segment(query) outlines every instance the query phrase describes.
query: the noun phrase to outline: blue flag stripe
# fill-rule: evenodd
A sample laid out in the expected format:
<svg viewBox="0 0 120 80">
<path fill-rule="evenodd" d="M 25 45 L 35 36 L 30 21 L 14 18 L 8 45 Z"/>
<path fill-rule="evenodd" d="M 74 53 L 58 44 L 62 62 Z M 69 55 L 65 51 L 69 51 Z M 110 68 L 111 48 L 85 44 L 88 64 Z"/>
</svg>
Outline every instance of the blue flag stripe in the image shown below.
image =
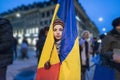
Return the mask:
<svg viewBox="0 0 120 80">
<path fill-rule="evenodd" d="M 65 24 L 62 38 L 60 52 L 60 60 L 61 62 L 65 59 L 72 49 L 74 45 L 74 43 L 77 37 L 77 31 L 76 22 L 75 15 L 75 11 L 73 3 L 73 0 L 59 0 L 58 2 L 60 5 L 60 7 L 58 11 L 57 15 L 64 23 Z M 67 2 L 70 1 L 69 3 Z"/>
</svg>

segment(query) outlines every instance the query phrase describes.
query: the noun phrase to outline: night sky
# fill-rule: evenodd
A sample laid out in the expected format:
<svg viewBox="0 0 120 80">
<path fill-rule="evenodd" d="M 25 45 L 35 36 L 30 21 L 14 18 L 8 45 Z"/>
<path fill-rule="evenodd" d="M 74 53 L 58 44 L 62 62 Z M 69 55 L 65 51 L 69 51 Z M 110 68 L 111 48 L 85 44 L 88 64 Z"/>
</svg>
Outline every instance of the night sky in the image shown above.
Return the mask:
<svg viewBox="0 0 120 80">
<path fill-rule="evenodd" d="M 120 4 L 120 0 L 80 0 L 78 1 L 82 3 L 81 4 L 86 11 L 86 12 L 92 21 L 95 23 L 99 30 L 101 34 L 107 32 L 112 29 L 112 25 L 111 24 L 113 19 L 117 17 L 120 17 L 120 7 L 119 9 Z"/>
<path fill-rule="evenodd" d="M 120 4 L 120 0 L 79 0 L 79 1 L 83 7 L 87 14 L 90 18 L 95 24 L 98 28 L 98 29 L 100 32 L 100 34 L 107 32 L 112 29 L 112 27 L 111 23 L 113 19 L 120 16 L 120 10 L 119 6 Z M 31 4 L 34 2 L 45 1 L 50 1 L 48 0 L 0 0 L 0 13 L 1 13 L 8 10 L 8 9 L 12 9 L 18 6 L 21 6 L 22 4 L 26 5 Z"/>
</svg>

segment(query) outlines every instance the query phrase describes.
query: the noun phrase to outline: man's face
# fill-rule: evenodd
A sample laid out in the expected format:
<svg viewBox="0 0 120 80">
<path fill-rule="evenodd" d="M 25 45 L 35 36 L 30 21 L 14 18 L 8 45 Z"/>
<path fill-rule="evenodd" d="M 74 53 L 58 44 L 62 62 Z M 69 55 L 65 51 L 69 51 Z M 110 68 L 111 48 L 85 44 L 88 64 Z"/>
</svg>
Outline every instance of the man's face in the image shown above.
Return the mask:
<svg viewBox="0 0 120 80">
<path fill-rule="evenodd" d="M 63 27 L 60 25 L 55 25 L 53 29 L 54 34 L 54 38 L 57 40 L 60 40 L 62 37 Z"/>
<path fill-rule="evenodd" d="M 120 25 L 118 26 L 116 26 L 116 29 L 119 33 L 120 31 Z"/>
<path fill-rule="evenodd" d="M 84 33 L 84 38 L 87 39 L 89 38 L 89 33 L 87 32 Z"/>
</svg>

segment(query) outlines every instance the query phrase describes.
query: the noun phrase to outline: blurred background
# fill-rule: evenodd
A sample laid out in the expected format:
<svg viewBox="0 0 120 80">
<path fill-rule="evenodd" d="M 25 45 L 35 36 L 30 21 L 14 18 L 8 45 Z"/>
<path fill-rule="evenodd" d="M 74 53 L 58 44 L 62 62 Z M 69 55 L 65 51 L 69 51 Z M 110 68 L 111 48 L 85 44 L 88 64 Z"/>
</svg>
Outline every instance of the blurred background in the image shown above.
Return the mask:
<svg viewBox="0 0 120 80">
<path fill-rule="evenodd" d="M 54 9 L 57 2 L 57 0 L 20 0 L 1 0 L 0 5 L 1 9 L 0 10 L 0 16 L 2 16 L 9 19 L 13 25 L 14 35 L 18 40 L 20 44 L 24 36 L 25 37 L 26 37 L 29 43 L 29 44 L 34 45 L 36 44 L 36 42 L 39 30 L 40 29 L 46 26 L 49 26 L 52 18 L 53 12 L 54 14 Z M 120 0 L 109 0 L 111 1 L 105 0 L 96 0 L 92 1 L 84 0 L 74 0 L 74 3 L 76 11 L 76 16 L 78 31 L 80 37 L 81 32 L 86 29 L 90 31 L 91 32 L 91 36 L 97 36 L 103 34 L 107 34 L 108 31 L 112 29 L 111 23 L 114 18 L 119 17 L 120 11 L 119 5 L 120 1 Z"/>
<path fill-rule="evenodd" d="M 32 80 L 34 79 L 34 75 L 37 68 L 37 60 L 38 56 L 36 59 L 36 42 L 37 42 L 40 30 L 44 28 L 45 27 L 50 25 L 51 21 L 54 11 L 55 7 L 57 3 L 57 0 L 0 0 L 0 16 L 6 18 L 10 20 L 13 27 L 13 35 L 17 40 L 17 44 L 16 49 L 17 47 L 17 57 L 14 57 L 14 61 L 13 64 L 8 67 L 7 76 L 8 79 L 7 80 L 31 80 L 31 76 L 32 78 Z M 76 13 L 76 19 L 77 23 L 76 24 L 78 31 L 79 37 L 80 39 L 82 31 L 86 30 L 90 31 L 90 37 L 98 37 L 103 34 L 107 35 L 107 32 L 111 30 L 112 28 L 112 27 L 111 23 L 114 18 L 119 17 L 120 17 L 120 7 L 119 9 L 120 0 L 74 0 L 74 2 Z M 20 51 L 20 44 L 23 42 L 21 41 L 25 38 L 28 42 L 29 46 L 27 56 L 28 54 L 29 59 L 21 60 L 19 58 L 21 54 Z M 27 70 L 29 72 L 24 72 Z"/>
<path fill-rule="evenodd" d="M 57 0 L 26 0 L 19 0 L 21 1 L 15 0 L 8 0 L 6 1 L 2 0 L 0 4 L 1 6 L 0 14 L 1 16 L 6 18 L 10 20 L 13 26 L 14 36 L 15 37 L 18 39 L 19 44 L 21 44 L 23 38 L 26 37 L 28 41 L 28 43 L 32 46 L 34 46 L 36 43 L 37 38 L 38 40 L 38 34 L 40 29 L 46 26 L 49 26 L 51 22 L 51 21 L 54 11 L 55 6 L 57 2 Z M 97 36 L 99 35 L 99 31 L 96 25 L 90 18 L 87 14 L 85 10 L 81 4 L 80 1 L 76 0 L 74 0 L 74 2 L 76 13 L 76 19 L 77 21 L 76 25 L 78 29 L 78 33 L 80 37 L 80 35 L 83 30 L 89 30 L 91 32 L 91 36 Z"/>
</svg>

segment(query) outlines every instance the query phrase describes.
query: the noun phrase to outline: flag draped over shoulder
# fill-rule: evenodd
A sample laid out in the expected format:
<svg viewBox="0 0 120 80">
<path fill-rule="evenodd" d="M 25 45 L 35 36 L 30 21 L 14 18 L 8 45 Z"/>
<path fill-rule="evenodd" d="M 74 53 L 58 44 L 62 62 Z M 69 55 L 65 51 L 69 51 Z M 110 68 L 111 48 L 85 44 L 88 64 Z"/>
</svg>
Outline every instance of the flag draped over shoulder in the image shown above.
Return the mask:
<svg viewBox="0 0 120 80">
<path fill-rule="evenodd" d="M 79 48 L 78 37 L 76 24 L 75 13 L 74 4 L 73 0 L 59 0 L 57 5 L 56 6 L 52 20 L 48 34 L 45 44 L 43 48 L 42 54 L 38 65 L 38 69 L 36 75 L 36 80 L 80 80 L 80 75 L 81 77 L 80 70 L 80 61 Z M 53 27 L 53 21 L 54 21 L 56 16 L 64 22 L 64 28 L 62 36 L 60 51 L 60 53 L 59 57 L 56 49 L 56 45 L 54 44 Z M 50 69 L 46 69 L 45 70 L 44 65 L 49 59 L 50 57 L 50 61 L 51 65 Z"/>
<path fill-rule="evenodd" d="M 59 0 L 60 7 L 58 11 L 57 16 L 63 21 L 65 26 L 64 25 L 64 29 L 61 43 L 60 54 L 60 59 L 61 63 L 59 75 L 59 80 L 80 80 L 80 63 L 79 48 L 78 37 L 76 24 L 75 13 L 74 4 L 73 0 Z"/>
</svg>

